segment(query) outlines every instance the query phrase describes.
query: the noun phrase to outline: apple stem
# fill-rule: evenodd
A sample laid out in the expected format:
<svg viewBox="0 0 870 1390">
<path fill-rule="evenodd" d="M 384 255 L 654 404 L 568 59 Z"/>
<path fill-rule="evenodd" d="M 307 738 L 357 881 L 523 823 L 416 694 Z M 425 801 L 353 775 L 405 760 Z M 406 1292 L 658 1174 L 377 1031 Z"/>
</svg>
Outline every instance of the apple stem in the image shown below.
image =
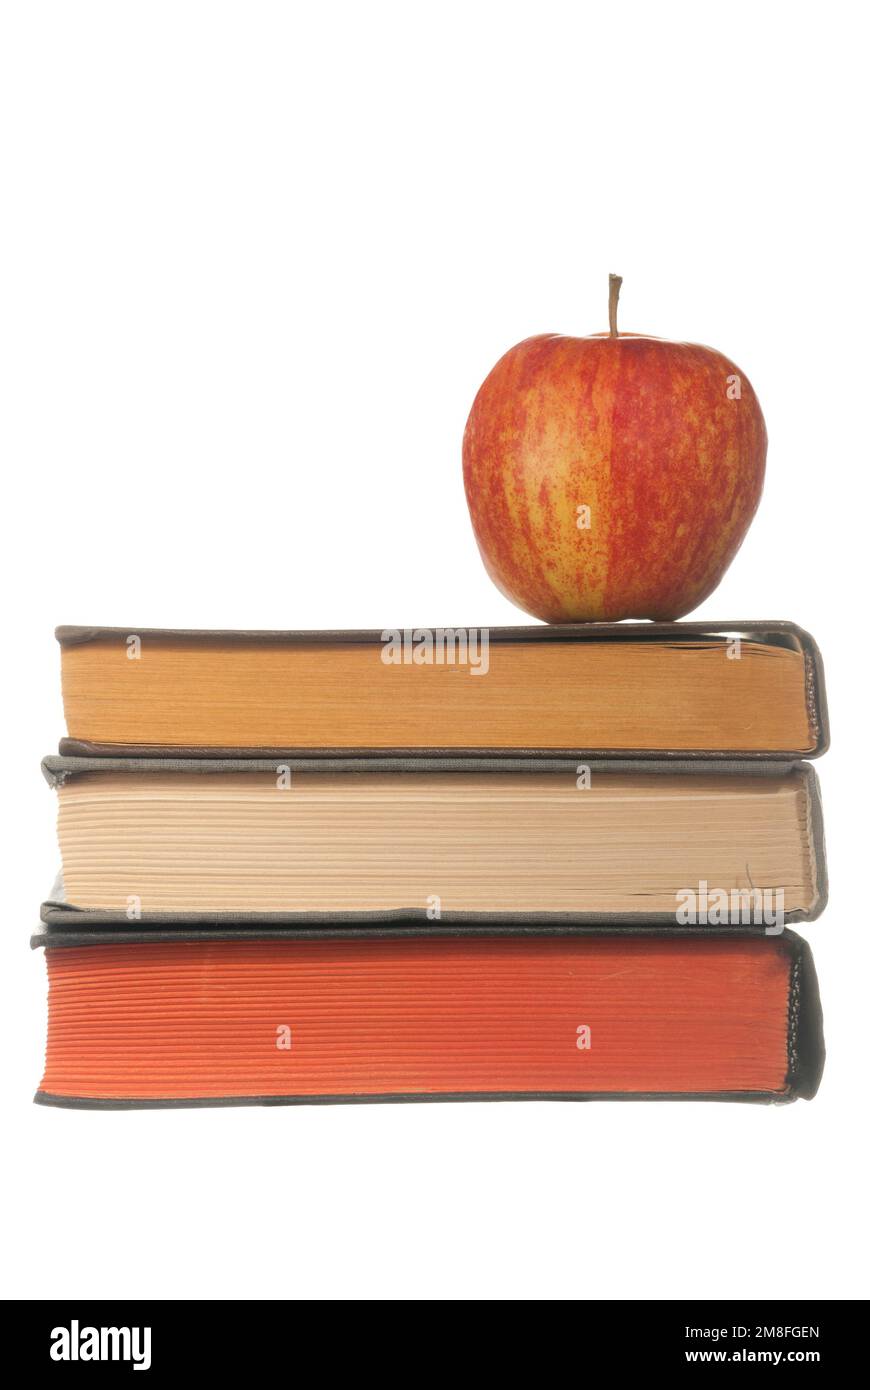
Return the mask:
<svg viewBox="0 0 870 1390">
<path fill-rule="evenodd" d="M 617 308 L 622 280 L 621 276 L 610 274 L 609 279 L 609 318 L 610 336 L 614 338 L 618 337 L 617 322 Z"/>
</svg>

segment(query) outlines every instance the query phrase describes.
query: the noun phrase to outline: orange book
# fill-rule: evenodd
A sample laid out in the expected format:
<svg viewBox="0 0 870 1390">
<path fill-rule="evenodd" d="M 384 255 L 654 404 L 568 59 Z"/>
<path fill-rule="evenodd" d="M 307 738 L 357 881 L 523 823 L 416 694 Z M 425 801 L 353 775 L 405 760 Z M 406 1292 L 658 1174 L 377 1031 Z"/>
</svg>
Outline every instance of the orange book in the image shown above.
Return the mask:
<svg viewBox="0 0 870 1390">
<path fill-rule="evenodd" d="M 808 947 L 788 930 L 779 937 L 702 929 L 660 936 L 637 930 L 560 934 L 519 927 L 492 935 L 469 927 L 459 934 L 417 929 L 300 929 L 257 933 L 178 927 L 172 930 L 44 931 L 33 943 L 45 946 L 49 981 L 49 1024 L 45 1071 L 37 1102 L 95 1108 L 330 1101 L 490 1099 L 701 1098 L 783 1101 L 815 1094 L 824 1056 L 815 974 Z"/>
<path fill-rule="evenodd" d="M 275 752 L 478 755 L 561 752 L 569 755 L 788 758 L 814 757 L 827 746 L 827 719 L 821 658 L 811 637 L 792 623 L 772 622 L 703 623 L 632 623 L 493 628 L 448 628 L 331 632 L 218 631 L 59 627 L 67 731 L 60 751 L 76 755 L 208 756 L 217 752 L 253 756 Z"/>
</svg>

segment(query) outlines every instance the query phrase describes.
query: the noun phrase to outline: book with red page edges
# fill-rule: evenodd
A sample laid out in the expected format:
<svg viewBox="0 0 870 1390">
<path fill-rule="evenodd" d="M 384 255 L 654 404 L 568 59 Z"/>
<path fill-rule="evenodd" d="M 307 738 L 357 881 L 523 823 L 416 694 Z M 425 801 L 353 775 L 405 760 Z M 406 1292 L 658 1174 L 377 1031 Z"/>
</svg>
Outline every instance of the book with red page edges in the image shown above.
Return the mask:
<svg viewBox="0 0 870 1390">
<path fill-rule="evenodd" d="M 808 946 L 788 929 L 780 935 L 699 928 L 660 934 L 645 930 L 454 929 L 433 926 L 280 929 L 255 933 L 239 928 L 44 929 L 32 941 L 45 949 L 49 981 L 49 1022 L 45 1073 L 35 1100 L 46 1105 L 100 1108 L 472 1099 L 710 1099 L 783 1102 L 815 1094 L 825 1057 L 816 978 Z"/>
</svg>

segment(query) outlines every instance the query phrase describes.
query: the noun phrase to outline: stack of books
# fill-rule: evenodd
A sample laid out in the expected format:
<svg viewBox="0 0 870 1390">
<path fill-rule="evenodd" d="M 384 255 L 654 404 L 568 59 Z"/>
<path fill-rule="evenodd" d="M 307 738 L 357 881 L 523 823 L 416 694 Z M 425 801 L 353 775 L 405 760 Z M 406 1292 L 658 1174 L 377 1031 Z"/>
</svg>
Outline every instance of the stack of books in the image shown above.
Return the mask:
<svg viewBox="0 0 870 1390">
<path fill-rule="evenodd" d="M 48 1049 L 38 1102 L 89 1107 L 437 1099 L 713 1098 L 782 1101 L 815 1094 L 824 1060 L 821 1017 L 811 952 L 789 925 L 817 917 L 827 897 L 821 806 L 811 759 L 828 745 L 822 665 L 813 639 L 788 622 L 317 632 L 59 628 L 67 735 L 42 769 L 57 795 L 62 874 L 33 943 L 45 949 L 49 980 Z"/>
</svg>

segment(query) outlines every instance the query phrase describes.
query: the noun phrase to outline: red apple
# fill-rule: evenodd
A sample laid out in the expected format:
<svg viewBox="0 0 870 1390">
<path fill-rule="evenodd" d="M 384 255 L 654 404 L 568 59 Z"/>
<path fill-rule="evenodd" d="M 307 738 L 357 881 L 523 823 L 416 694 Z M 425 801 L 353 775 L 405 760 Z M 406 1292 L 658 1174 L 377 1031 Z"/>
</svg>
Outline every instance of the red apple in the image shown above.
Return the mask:
<svg viewBox="0 0 870 1390">
<path fill-rule="evenodd" d="M 615 318 L 620 279 L 611 276 L 610 334 L 577 338 L 543 334 L 518 343 L 497 363 L 477 394 L 464 432 L 463 457 L 465 488 L 475 534 L 487 571 L 504 594 L 524 610 L 549 622 L 677 618 L 691 611 L 715 589 L 743 540 L 763 489 L 767 433 L 759 403 L 747 378 L 730 360 L 711 348 L 618 332 Z"/>
</svg>

